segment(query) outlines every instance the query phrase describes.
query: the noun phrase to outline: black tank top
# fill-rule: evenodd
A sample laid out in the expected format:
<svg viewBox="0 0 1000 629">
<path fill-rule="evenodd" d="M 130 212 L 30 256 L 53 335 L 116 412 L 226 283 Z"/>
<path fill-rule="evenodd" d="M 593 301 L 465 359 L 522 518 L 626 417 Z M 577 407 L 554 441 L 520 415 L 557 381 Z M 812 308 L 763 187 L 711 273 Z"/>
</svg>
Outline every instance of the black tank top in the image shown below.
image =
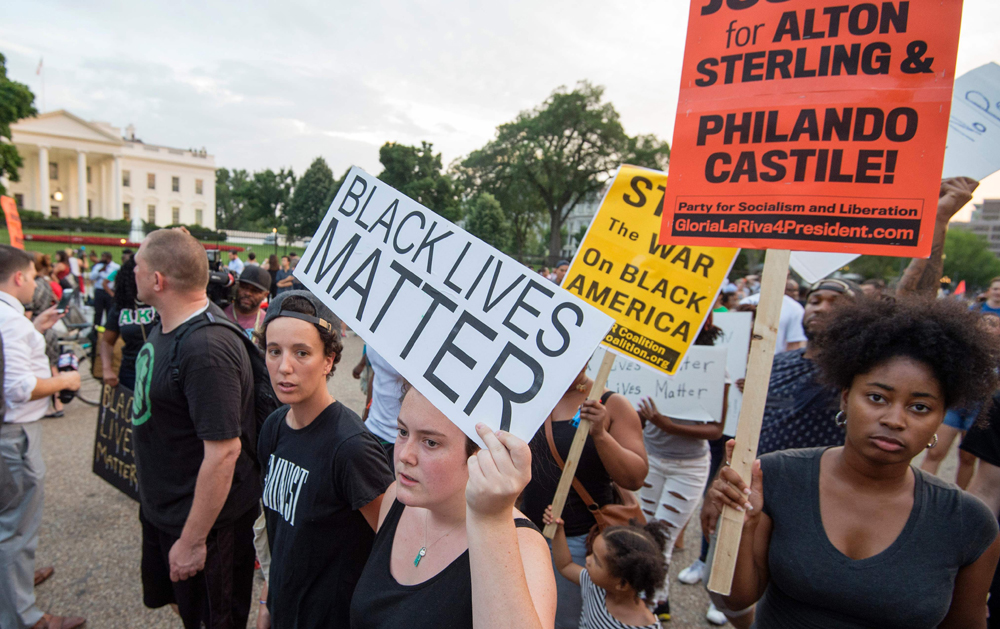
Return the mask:
<svg viewBox="0 0 1000 629">
<path fill-rule="evenodd" d="M 552 503 L 562 471 L 552 456 L 545 434 L 544 423 L 529 443 L 532 455 L 532 477 L 522 494 L 522 502 L 519 508 L 533 523 L 540 527 L 545 509 Z M 599 506 L 615 503 L 617 499 L 612 484 L 612 480 L 602 462 L 592 439 L 588 438 L 581 454 L 576 476 Z M 565 534 L 570 537 L 588 534 L 596 520 L 581 497 L 572 488 L 568 493 L 562 516 L 565 523 Z M 569 421 L 552 421 L 552 428 L 556 449 L 565 462 L 577 428 Z M 613 392 L 608 391 L 602 396 L 601 403 L 606 404 Z"/>
<path fill-rule="evenodd" d="M 467 550 L 440 572 L 422 583 L 411 585 L 400 585 L 392 575 L 390 569 L 391 554 L 395 533 L 404 508 L 403 504 L 396 499 L 377 534 L 370 556 L 355 589 L 350 611 L 352 629 L 386 629 L 400 627 L 411 629 L 467 629 L 473 627 L 473 617 L 471 587 L 471 569 Z M 528 519 L 516 518 L 515 525 L 519 528 L 536 528 Z"/>
</svg>

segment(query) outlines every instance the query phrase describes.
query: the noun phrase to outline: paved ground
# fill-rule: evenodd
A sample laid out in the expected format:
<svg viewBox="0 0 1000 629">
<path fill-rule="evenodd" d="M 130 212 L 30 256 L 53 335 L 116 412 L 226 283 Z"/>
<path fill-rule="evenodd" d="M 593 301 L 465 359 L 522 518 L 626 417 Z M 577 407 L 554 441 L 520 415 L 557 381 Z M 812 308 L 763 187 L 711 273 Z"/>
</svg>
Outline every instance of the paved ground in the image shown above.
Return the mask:
<svg viewBox="0 0 1000 629">
<path fill-rule="evenodd" d="M 89 619 L 88 626 L 94 629 L 177 628 L 181 625 L 170 609 L 150 610 L 142 606 L 139 575 L 140 529 L 137 517 L 137 505 L 91 472 L 97 410 L 75 402 L 68 406 L 65 418 L 44 421 L 43 447 L 47 468 L 45 512 L 38 555 L 38 565 L 55 565 L 55 575 L 37 590 L 40 607 L 51 613 L 81 615 Z M 687 586 L 676 581 L 676 574 L 698 556 L 700 531 L 696 520 L 687 529 L 685 550 L 675 552 L 671 569 L 671 600 L 675 619 L 665 626 L 679 629 L 711 626 L 703 619 L 708 599 L 701 586 Z M 344 357 L 329 385 L 334 396 L 359 412 L 365 402 L 357 383 L 349 373 L 362 354 L 360 340 L 350 335 L 346 343 Z M 944 478 L 953 479 L 957 456 L 953 452 L 942 467 Z M 255 627 L 256 604 L 252 609 L 250 626 Z"/>
</svg>

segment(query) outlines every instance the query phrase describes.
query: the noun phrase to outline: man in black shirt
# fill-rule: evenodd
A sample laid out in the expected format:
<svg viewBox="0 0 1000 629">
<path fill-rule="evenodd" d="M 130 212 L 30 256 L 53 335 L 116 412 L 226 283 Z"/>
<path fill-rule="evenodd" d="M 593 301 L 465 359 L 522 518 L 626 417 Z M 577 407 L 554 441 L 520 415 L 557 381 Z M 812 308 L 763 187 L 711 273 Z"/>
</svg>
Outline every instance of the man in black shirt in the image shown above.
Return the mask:
<svg viewBox="0 0 1000 629">
<path fill-rule="evenodd" d="M 220 321 L 226 317 L 207 297 L 208 267 L 204 249 L 194 238 L 180 230 L 159 230 L 149 235 L 136 254 L 136 282 L 139 300 L 156 308 L 161 318 L 137 356 L 133 410 L 133 435 L 141 500 L 140 518 L 143 528 L 142 579 L 145 605 L 152 608 L 175 603 L 186 628 L 245 628 L 252 594 L 254 554 L 252 525 L 257 515 L 261 484 L 252 458 L 241 448 L 241 437 L 255 443 L 252 367 L 245 347 L 235 331 L 219 325 L 207 325 L 185 334 L 185 328 L 210 315 Z"/>
</svg>

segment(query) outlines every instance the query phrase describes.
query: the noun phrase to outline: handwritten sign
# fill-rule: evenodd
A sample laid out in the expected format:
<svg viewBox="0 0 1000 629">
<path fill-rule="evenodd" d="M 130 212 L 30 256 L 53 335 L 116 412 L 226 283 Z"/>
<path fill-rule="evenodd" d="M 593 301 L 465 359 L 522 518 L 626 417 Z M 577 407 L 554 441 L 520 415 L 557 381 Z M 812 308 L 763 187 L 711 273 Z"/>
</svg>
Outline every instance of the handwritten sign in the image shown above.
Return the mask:
<svg viewBox="0 0 1000 629">
<path fill-rule="evenodd" d="M 694 345 L 690 347 L 672 378 L 628 358 L 616 357 L 605 387 L 623 395 L 636 407 L 643 398 L 652 398 L 659 412 L 674 419 L 702 422 L 721 422 L 727 358 L 726 347 Z M 588 375 L 593 378 L 601 364 L 599 357 L 592 359 L 588 366 Z"/>
<path fill-rule="evenodd" d="M 312 291 L 468 436 L 480 443 L 474 426 L 478 421 L 529 440 L 585 364 L 612 324 L 613 319 L 355 166 L 349 173 L 295 271 L 296 278 Z"/>
<path fill-rule="evenodd" d="M 943 177 L 966 176 L 981 180 L 1000 169 L 1000 64 L 989 63 L 964 74 L 955 81 Z"/>
<path fill-rule="evenodd" d="M 104 386 L 98 416 L 94 453 L 93 472 L 130 498 L 139 501 L 139 492 L 132 440 L 132 414 L 133 392 L 120 384 L 116 387 Z"/>
<path fill-rule="evenodd" d="M 607 348 L 667 374 L 675 374 L 712 307 L 738 252 L 734 248 L 661 245 L 658 241 L 662 196 L 667 184 L 667 173 L 626 165 L 619 170 L 588 230 L 567 273 L 563 284 L 567 290 L 616 320 L 603 342 Z"/>
<path fill-rule="evenodd" d="M 716 245 L 898 256 L 927 257 L 930 252 L 952 95 L 962 2 L 894 2 L 842 4 L 826 0 L 799 0 L 795 3 L 754 0 L 694 0 L 691 5 L 660 242 L 679 245 Z"/>
</svg>

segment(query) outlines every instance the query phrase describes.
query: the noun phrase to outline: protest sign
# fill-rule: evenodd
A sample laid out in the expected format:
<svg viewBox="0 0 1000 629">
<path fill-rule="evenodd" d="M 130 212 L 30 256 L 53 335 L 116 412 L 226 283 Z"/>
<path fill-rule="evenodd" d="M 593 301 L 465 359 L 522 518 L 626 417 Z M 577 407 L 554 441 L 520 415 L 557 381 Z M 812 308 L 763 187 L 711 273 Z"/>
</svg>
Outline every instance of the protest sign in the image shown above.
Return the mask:
<svg viewBox="0 0 1000 629">
<path fill-rule="evenodd" d="M 727 358 L 727 347 L 694 345 L 690 348 L 680 362 L 674 376 L 669 377 L 636 361 L 623 357 L 615 359 L 605 386 L 609 389 L 624 396 L 637 408 L 642 399 L 651 398 L 660 413 L 675 419 L 706 423 L 723 421 L 723 403 Z M 588 364 L 588 376 L 595 377 L 601 362 L 599 355 Z"/>
<path fill-rule="evenodd" d="M 1000 64 L 989 63 L 964 74 L 955 81 L 943 175 L 944 177 L 965 176 L 981 180 L 1000 169 Z"/>
<path fill-rule="evenodd" d="M 678 245 L 714 245 L 899 256 L 927 257 L 930 253 L 951 98 L 962 2 L 924 2 L 840 3 L 829 0 L 802 0 L 792 3 L 749 0 L 693 0 L 691 6 L 660 242 Z"/>
<path fill-rule="evenodd" d="M 349 173 L 295 271 L 295 277 L 312 291 L 452 421 L 476 442 L 482 443 L 474 429 L 477 422 L 508 431 L 528 441 L 592 355 L 612 323 L 611 318 L 355 166 Z"/>
<path fill-rule="evenodd" d="M 713 324 L 723 330 L 723 336 L 716 341 L 716 346 L 724 346 L 727 350 L 727 369 L 728 375 L 733 382 L 746 376 L 747 363 L 752 334 L 753 316 L 751 312 L 741 312 L 732 311 L 713 314 Z M 727 409 L 724 426 L 723 434 L 731 436 L 735 435 L 742 404 L 743 395 L 735 385 L 729 388 Z"/>
<path fill-rule="evenodd" d="M 606 347 L 667 374 L 676 372 L 685 353 L 699 332 L 738 253 L 737 249 L 717 247 L 692 247 L 659 244 L 661 199 L 667 183 L 667 173 L 623 164 L 619 169 L 568 270 L 563 283 L 567 290 L 616 320 L 603 342 Z"/>
<path fill-rule="evenodd" d="M 104 385 L 99 408 L 94 453 L 93 472 L 130 498 L 139 501 L 139 493 L 134 454 L 132 447 L 132 417 L 133 391 L 119 384 L 115 387 Z"/>
<path fill-rule="evenodd" d="M 11 246 L 19 249 L 24 250 L 22 226 L 15 200 L 6 196 L 0 196 L 0 204 L 4 213 L 9 234 Z"/>
</svg>

